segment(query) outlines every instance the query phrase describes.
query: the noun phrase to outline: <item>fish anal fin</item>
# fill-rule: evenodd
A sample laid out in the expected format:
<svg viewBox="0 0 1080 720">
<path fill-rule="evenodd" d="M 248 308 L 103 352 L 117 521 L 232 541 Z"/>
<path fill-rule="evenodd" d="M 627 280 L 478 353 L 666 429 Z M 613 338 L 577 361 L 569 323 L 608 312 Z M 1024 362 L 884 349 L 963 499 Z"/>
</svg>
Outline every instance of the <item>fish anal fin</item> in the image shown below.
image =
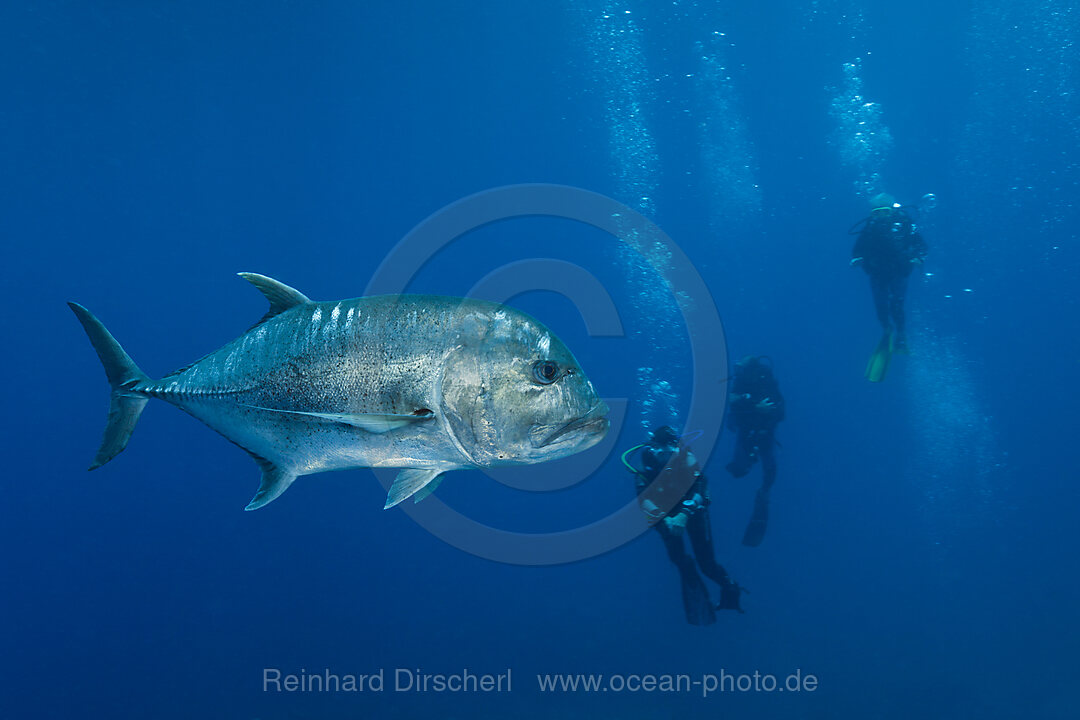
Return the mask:
<svg viewBox="0 0 1080 720">
<path fill-rule="evenodd" d="M 432 494 L 441 484 L 445 477 L 445 475 L 439 475 L 426 485 L 415 493 L 412 497 L 414 504 L 420 502 Z"/>
<path fill-rule="evenodd" d="M 246 507 L 245 511 L 251 511 L 259 509 L 273 501 L 288 489 L 297 476 L 295 472 L 282 468 L 268 460 L 248 451 L 262 471 L 260 488 Z"/>
<path fill-rule="evenodd" d="M 423 469 L 409 468 L 401 471 L 397 476 L 388 493 L 384 509 L 390 508 L 425 489 L 429 485 L 433 484 L 438 485 L 434 482 L 440 475 L 443 470 L 435 469 Z M 424 496 L 431 494 L 429 490 Z"/>
</svg>

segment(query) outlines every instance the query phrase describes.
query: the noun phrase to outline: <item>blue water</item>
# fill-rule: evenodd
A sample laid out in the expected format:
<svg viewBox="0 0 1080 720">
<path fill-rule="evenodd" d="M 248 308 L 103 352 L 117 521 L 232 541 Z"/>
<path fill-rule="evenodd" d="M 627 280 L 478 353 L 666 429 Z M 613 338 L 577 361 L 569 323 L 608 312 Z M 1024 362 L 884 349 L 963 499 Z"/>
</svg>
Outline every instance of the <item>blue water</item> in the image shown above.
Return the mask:
<svg viewBox="0 0 1080 720">
<path fill-rule="evenodd" d="M 1080 596 L 1075 445 L 1080 169 L 1080 12 L 1062 0 L 876 3 L 836 0 L 771 4 L 578 0 L 555 3 L 297 3 L 9 2 L 0 9 L 2 212 L 4 470 L 0 718 L 275 718 L 1076 717 Z M 264 300 L 233 273 L 261 271 L 322 300 L 360 295 L 396 243 L 425 218 L 469 194 L 516 183 L 558 183 L 608 195 L 655 222 L 690 259 L 720 312 L 730 355 L 770 354 L 788 402 L 768 536 L 759 549 L 739 544 L 760 472 L 735 482 L 723 469 L 732 446 L 729 432 L 707 459 L 717 557 L 752 594 L 710 628 L 685 624 L 675 572 L 653 532 L 573 563 L 535 566 L 485 560 L 439 539 L 401 510 L 381 511 L 385 490 L 368 470 L 305 477 L 265 510 L 243 513 L 259 474 L 246 454 L 189 417 L 157 401 L 149 406 L 125 454 L 87 475 L 106 415 L 107 383 L 65 300 L 91 307 L 150 376 L 161 376 L 232 339 L 264 313 Z M 576 264 L 610 293 L 624 329 L 620 337 L 591 336 L 576 305 L 538 280 L 510 302 L 542 319 L 568 343 L 604 398 L 625 399 L 625 422 L 579 462 L 597 468 L 585 481 L 545 493 L 510 488 L 515 481 L 543 489 L 579 460 L 487 477 L 476 470 L 449 475 L 436 497 L 465 517 L 518 533 L 575 532 L 632 500 L 632 482 L 617 454 L 642 440 L 646 426 L 683 417 L 691 404 L 694 363 L 722 369 L 727 357 L 691 357 L 681 307 L 662 278 L 676 271 L 650 235 L 613 236 L 567 219 L 534 216 L 487 224 L 424 261 L 408 290 L 462 295 L 509 262 L 548 257 Z M 878 335 L 864 275 L 847 267 L 851 238 L 845 234 L 879 189 L 910 203 L 932 191 L 938 207 L 922 219 L 931 255 L 909 290 L 912 352 L 877 386 L 861 375 Z M 814 674 L 812 692 L 540 692 L 537 673 L 716 674 Z M 433 673 L 513 673 L 510 693 L 394 692 L 397 667 Z M 382 693 L 266 692 L 265 671 L 387 675 Z"/>
</svg>

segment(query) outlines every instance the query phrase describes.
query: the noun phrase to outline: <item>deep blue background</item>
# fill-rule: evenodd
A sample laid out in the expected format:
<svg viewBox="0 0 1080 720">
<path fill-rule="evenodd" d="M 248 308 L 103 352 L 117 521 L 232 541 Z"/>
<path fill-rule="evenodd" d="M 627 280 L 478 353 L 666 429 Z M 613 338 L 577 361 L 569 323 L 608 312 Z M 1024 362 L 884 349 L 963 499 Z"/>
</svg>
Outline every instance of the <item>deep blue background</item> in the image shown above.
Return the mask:
<svg viewBox="0 0 1080 720">
<path fill-rule="evenodd" d="M 1075 427 L 1078 148 L 1077 13 L 1063 3 L 739 3 L 509 4 L 287 3 L 9 2 L 0 11 L 0 205 L 3 209 L 4 469 L 0 717 L 182 718 L 529 717 L 911 717 L 1075 717 L 1078 629 Z M 318 299 L 356 296 L 391 246 L 426 215 L 472 192 L 516 182 L 558 182 L 625 197 L 604 93 L 624 86 L 588 37 L 598 15 L 630 9 L 649 83 L 642 107 L 654 144 L 654 218 L 698 264 L 723 315 L 732 352 L 772 355 L 789 403 L 769 537 L 758 550 L 738 545 L 758 476 L 732 482 L 717 455 L 710 464 L 718 557 L 751 592 L 746 612 L 703 629 L 684 625 L 674 572 L 651 534 L 594 560 L 543 569 L 499 565 L 453 550 L 397 512 L 381 512 L 383 490 L 367 470 L 304 478 L 267 510 L 244 514 L 258 471 L 240 450 L 161 402 L 150 405 L 128 450 L 107 467 L 87 475 L 107 408 L 103 373 L 64 301 L 74 298 L 93 309 L 150 375 L 162 375 L 231 339 L 263 313 L 263 300 L 232 273 L 247 269 L 277 277 Z M 912 282 L 912 351 L 880 386 L 864 382 L 860 371 L 877 336 L 863 276 L 847 268 L 847 227 L 865 213 L 828 108 L 843 80 L 841 65 L 860 57 L 866 97 L 880 105 L 894 141 L 880 170 L 902 201 L 937 192 L 926 277 Z M 505 261 L 553 256 L 579 263 L 612 289 L 631 338 L 589 339 L 573 306 L 546 292 L 516 300 L 566 339 L 604 396 L 646 400 L 636 370 L 653 347 L 677 345 L 678 332 L 633 309 L 656 288 L 627 287 L 613 239 L 555 221 L 528 220 L 485 228 L 431 261 L 411 289 L 458 294 Z M 705 188 L 695 43 L 725 31 L 731 95 L 754 171 L 761 209 L 719 222 Z M 624 501 L 632 484 L 614 457 L 584 486 L 543 496 L 510 491 L 474 472 L 452 475 L 438 495 L 463 512 L 523 530 L 585 523 Z M 266 696 L 258 684 L 263 667 L 361 672 L 398 666 L 516 673 L 512 695 Z M 814 672 L 821 680 L 814 695 L 537 695 L 535 672 L 720 672 Z M 618 439 L 622 448 L 641 440 L 634 424 Z"/>
</svg>

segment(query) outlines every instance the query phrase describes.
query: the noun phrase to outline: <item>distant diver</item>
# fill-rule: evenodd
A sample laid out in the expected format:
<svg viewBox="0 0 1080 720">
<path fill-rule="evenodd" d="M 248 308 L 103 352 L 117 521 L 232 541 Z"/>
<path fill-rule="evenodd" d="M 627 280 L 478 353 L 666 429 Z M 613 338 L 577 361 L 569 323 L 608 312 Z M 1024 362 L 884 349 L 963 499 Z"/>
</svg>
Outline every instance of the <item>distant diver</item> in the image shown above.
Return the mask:
<svg viewBox="0 0 1080 720">
<path fill-rule="evenodd" d="M 861 266 L 869 277 L 877 315 L 884 332 L 866 368 L 866 378 L 872 382 L 881 382 L 887 372 L 892 353 L 907 351 L 904 303 L 909 278 L 914 265 L 922 264 L 927 253 L 927 246 L 909 212 L 889 194 L 881 193 L 872 198 L 873 209 L 869 217 L 854 226 L 850 232 L 858 235 L 852 253 L 851 266 Z"/>
<path fill-rule="evenodd" d="M 762 543 L 767 527 L 770 493 L 778 472 L 774 451 L 776 426 L 785 418 L 785 403 L 769 360 L 766 356 L 746 356 L 736 364 L 729 400 L 728 425 L 736 433 L 735 454 L 726 468 L 736 479 L 745 476 L 760 458 L 764 480 L 756 495 L 753 513 L 744 534 L 742 544 L 755 547 Z"/>
<path fill-rule="evenodd" d="M 715 610 L 735 610 L 741 613 L 740 594 L 743 590 L 715 560 L 708 507 L 710 503 L 706 479 L 693 454 L 670 426 L 661 426 L 652 432 L 649 442 L 630 449 L 623 454 L 623 462 L 635 475 L 636 490 L 641 508 L 662 539 L 670 559 L 679 571 L 686 620 L 692 625 L 710 625 L 716 621 Z M 689 538 L 697 563 L 703 573 L 720 586 L 720 602 L 714 606 L 704 582 L 696 570 L 694 560 L 686 551 L 683 539 L 684 529 Z M 626 458 L 640 448 L 643 470 L 633 467 Z"/>
</svg>

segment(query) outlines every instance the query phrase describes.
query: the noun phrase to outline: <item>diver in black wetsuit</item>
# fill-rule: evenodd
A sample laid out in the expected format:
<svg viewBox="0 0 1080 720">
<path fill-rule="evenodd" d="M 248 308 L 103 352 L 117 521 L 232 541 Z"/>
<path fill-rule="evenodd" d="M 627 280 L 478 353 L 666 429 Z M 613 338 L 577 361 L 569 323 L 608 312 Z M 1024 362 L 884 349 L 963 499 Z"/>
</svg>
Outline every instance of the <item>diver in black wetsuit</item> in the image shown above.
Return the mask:
<svg viewBox="0 0 1080 720">
<path fill-rule="evenodd" d="M 706 625 L 715 623 L 715 609 L 730 609 L 743 612 L 740 606 L 740 587 L 715 560 L 708 509 L 709 501 L 707 482 L 694 456 L 669 426 L 663 426 L 654 431 L 642 454 L 643 471 L 635 471 L 637 492 L 641 507 L 663 540 L 669 557 L 680 573 L 683 600 L 687 621 L 693 625 Z M 714 606 L 703 581 L 695 568 L 695 560 L 686 552 L 683 536 L 684 531 L 689 537 L 697 563 L 703 573 L 721 587 L 720 602 Z"/>
<path fill-rule="evenodd" d="M 910 214 L 888 194 L 882 193 L 873 198 L 871 215 L 862 223 L 852 253 L 851 265 L 862 267 L 869 277 L 877 315 L 887 337 L 891 338 L 890 352 L 905 351 L 907 345 L 904 306 L 908 280 L 914 266 L 922 263 L 927 253 L 927 247 Z"/>
<path fill-rule="evenodd" d="M 729 400 L 729 426 L 736 434 L 735 455 L 726 468 L 736 479 L 745 476 L 760 458 L 762 465 L 763 481 L 755 499 L 754 511 L 743 537 L 743 545 L 758 546 L 762 542 L 767 524 L 770 492 L 776 478 L 777 468 L 774 451 L 776 426 L 785 418 L 785 403 L 771 366 L 766 357 L 746 356 L 736 364 Z"/>
</svg>

